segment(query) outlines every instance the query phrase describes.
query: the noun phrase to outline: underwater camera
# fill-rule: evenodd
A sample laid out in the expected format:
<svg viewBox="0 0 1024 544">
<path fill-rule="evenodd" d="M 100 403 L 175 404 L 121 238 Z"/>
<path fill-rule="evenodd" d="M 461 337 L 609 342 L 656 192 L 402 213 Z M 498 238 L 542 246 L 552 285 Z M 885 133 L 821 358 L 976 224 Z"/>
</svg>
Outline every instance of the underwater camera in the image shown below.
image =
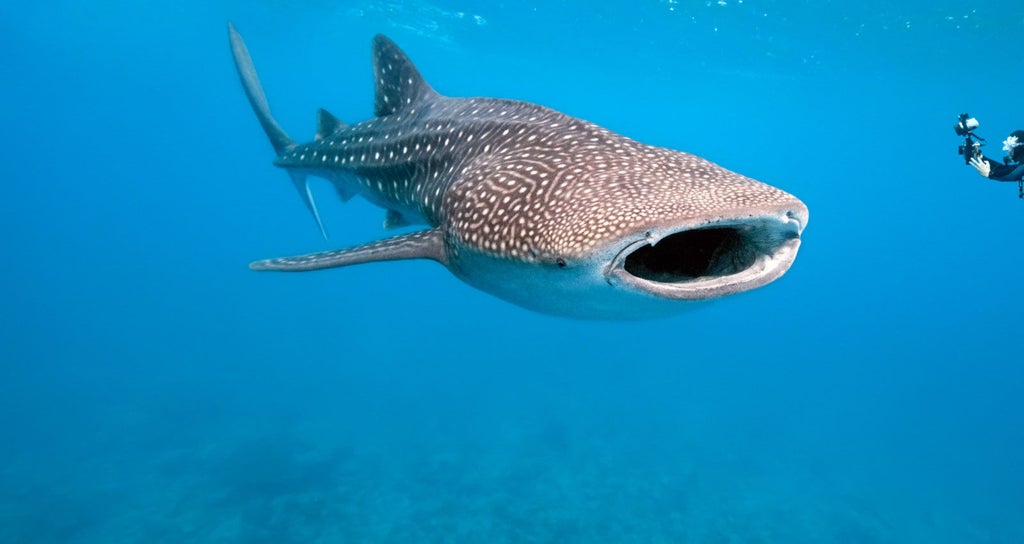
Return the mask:
<svg viewBox="0 0 1024 544">
<path fill-rule="evenodd" d="M 958 122 L 954 125 L 954 129 L 957 135 L 965 138 L 964 142 L 958 148 L 958 154 L 964 156 L 965 163 L 969 164 L 970 160 L 981 155 L 980 147 L 984 144 L 985 139 L 974 134 L 973 131 L 979 127 L 979 123 L 976 118 L 971 118 L 968 113 L 961 113 L 958 118 Z"/>
<path fill-rule="evenodd" d="M 959 136 L 966 136 L 979 127 L 979 123 L 976 118 L 970 118 L 968 113 L 964 113 L 959 115 L 958 121 L 954 127 L 955 132 Z"/>
</svg>

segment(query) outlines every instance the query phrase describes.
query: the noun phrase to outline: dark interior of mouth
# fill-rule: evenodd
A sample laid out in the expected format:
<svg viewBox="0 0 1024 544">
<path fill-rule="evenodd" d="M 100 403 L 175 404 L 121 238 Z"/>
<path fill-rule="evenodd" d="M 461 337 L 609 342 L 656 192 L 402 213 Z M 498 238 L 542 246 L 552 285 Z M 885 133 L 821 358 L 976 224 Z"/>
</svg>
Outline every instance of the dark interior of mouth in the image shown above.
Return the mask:
<svg viewBox="0 0 1024 544">
<path fill-rule="evenodd" d="M 684 282 L 702 278 L 719 277 L 735 274 L 752 266 L 763 252 L 756 240 L 731 227 L 714 227 L 680 232 L 666 237 L 653 246 L 645 245 L 627 256 L 623 265 L 625 270 L 636 277 L 661 283 Z"/>
</svg>

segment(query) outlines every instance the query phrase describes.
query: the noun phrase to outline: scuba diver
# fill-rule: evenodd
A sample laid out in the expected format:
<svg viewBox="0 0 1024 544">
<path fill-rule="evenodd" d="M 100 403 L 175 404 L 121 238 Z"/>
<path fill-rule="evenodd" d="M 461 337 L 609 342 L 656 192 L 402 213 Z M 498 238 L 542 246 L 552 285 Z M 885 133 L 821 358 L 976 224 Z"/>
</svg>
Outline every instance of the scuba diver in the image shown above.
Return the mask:
<svg viewBox="0 0 1024 544">
<path fill-rule="evenodd" d="M 985 139 L 972 133 L 980 125 L 975 118 L 968 118 L 968 114 L 961 114 L 955 128 L 957 134 L 965 137 L 965 142 L 959 147 L 959 153 L 965 157 L 965 162 L 975 168 L 981 176 L 997 181 L 1018 182 L 1019 197 L 1024 199 L 1024 130 L 1014 130 L 1003 142 L 1003 150 L 1008 154 L 1001 163 L 983 155 L 980 149 Z"/>
<path fill-rule="evenodd" d="M 969 161 L 983 177 L 999 181 L 1021 181 L 1024 176 L 1024 130 L 1017 130 L 1010 134 L 1003 143 L 1003 150 L 1008 153 L 1005 163 L 992 165 L 993 160 L 978 154 Z"/>
</svg>

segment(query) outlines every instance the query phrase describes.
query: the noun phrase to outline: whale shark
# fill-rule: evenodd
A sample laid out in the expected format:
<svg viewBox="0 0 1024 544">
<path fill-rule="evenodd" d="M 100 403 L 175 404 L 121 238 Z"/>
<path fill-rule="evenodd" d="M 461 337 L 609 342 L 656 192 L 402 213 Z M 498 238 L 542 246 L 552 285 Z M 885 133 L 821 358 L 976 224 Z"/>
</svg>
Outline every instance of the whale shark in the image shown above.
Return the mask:
<svg viewBox="0 0 1024 544">
<path fill-rule="evenodd" d="M 260 271 L 309 271 L 391 260 L 426 259 L 439 262 L 465 283 L 524 308 L 548 314 L 580 318 L 629 319 L 668 315 L 703 301 L 756 289 L 782 276 L 794 262 L 808 218 L 807 206 L 788 192 L 733 172 L 690 153 L 643 144 L 597 125 L 533 103 L 495 98 L 458 98 L 441 95 L 428 84 L 408 56 L 391 40 L 380 34 L 371 41 L 375 87 L 374 118 L 349 125 L 320 108 L 316 136 L 308 144 L 293 141 L 272 116 L 248 49 L 234 26 L 229 24 L 230 47 L 245 94 L 276 154 L 274 164 L 286 171 L 321 232 L 327 234 L 306 180 L 312 175 L 330 181 L 343 201 L 359 195 L 385 211 L 385 228 L 425 225 L 421 229 L 347 248 L 253 262 L 249 268 Z"/>
</svg>

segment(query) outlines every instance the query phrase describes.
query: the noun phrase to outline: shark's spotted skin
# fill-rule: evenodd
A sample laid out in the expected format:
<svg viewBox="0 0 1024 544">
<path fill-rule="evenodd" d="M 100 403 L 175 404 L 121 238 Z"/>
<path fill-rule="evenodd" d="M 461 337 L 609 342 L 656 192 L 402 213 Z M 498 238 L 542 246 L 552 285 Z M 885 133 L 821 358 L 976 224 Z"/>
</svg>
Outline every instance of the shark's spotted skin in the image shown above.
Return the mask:
<svg viewBox="0 0 1024 544">
<path fill-rule="evenodd" d="M 381 35 L 373 43 L 376 83 L 375 118 L 348 126 L 321 109 L 316 139 L 306 144 L 292 143 L 271 116 L 247 51 L 238 34 L 230 28 L 232 48 L 246 94 L 278 154 L 275 164 L 287 169 L 319 226 L 321 222 L 304 180 L 310 174 L 331 180 L 344 200 L 359 194 L 386 210 L 386 227 L 425 224 L 431 228 L 352 248 L 253 263 L 252 269 L 300 271 L 395 259 L 427 258 L 441 262 L 467 283 L 523 306 L 548 313 L 588 317 L 638 317 L 681 309 L 680 301 L 705 299 L 748 290 L 779 278 L 793 262 L 807 215 L 806 206 L 788 193 L 732 172 L 694 155 L 642 144 L 585 121 L 534 104 L 500 99 L 443 97 L 432 90 L 398 46 Z"/>
</svg>

